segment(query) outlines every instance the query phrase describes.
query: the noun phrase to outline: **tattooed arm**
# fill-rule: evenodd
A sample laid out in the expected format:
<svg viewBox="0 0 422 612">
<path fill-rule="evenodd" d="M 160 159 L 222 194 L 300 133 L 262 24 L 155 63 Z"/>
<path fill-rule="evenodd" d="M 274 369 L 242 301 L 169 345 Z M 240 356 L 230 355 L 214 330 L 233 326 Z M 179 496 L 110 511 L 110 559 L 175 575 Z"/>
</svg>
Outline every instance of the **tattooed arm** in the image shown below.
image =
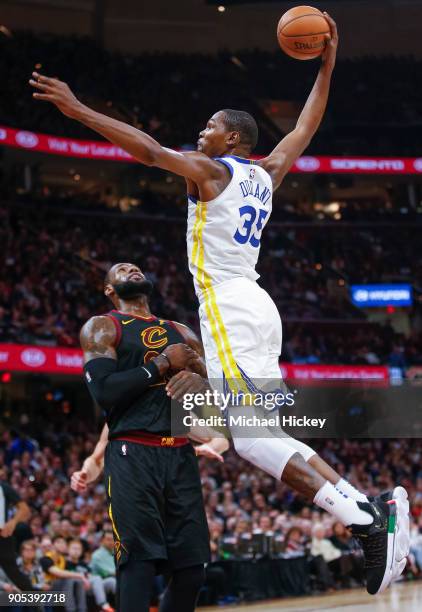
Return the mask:
<svg viewBox="0 0 422 612">
<path fill-rule="evenodd" d="M 195 356 L 194 351 L 188 346 L 182 343 L 169 346 L 166 350 L 166 356 L 158 355 L 146 364 L 140 364 L 135 368 L 118 371 L 117 356 L 115 347 L 116 333 L 113 322 L 108 316 L 98 316 L 89 320 L 81 330 L 80 339 L 84 355 L 84 372 L 88 388 L 95 401 L 108 412 L 116 406 L 126 406 L 137 399 L 141 395 L 152 385 L 159 381 L 169 369 L 183 369 Z"/>
</svg>

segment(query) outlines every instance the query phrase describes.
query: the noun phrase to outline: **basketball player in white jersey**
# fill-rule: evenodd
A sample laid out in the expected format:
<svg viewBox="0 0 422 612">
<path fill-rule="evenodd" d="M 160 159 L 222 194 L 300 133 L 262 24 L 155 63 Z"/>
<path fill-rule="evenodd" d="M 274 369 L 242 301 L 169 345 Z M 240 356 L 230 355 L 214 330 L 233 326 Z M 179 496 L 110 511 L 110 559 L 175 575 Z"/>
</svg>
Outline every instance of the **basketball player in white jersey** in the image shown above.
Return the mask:
<svg viewBox="0 0 422 612">
<path fill-rule="evenodd" d="M 142 131 L 96 112 L 79 102 L 64 82 L 35 73 L 29 83 L 36 89 L 35 98 L 52 102 L 66 115 L 96 131 L 144 164 L 158 167 L 186 178 L 189 203 L 187 239 L 189 262 L 200 304 L 199 312 L 209 380 L 225 379 L 239 388 L 249 379 L 280 379 L 279 358 L 281 351 L 281 322 L 277 309 L 270 297 L 256 282 L 258 275 L 255 270 L 259 252 L 262 230 L 270 218 L 273 191 L 278 188 L 291 166 L 307 147 L 318 128 L 325 112 L 338 43 L 336 23 L 325 13 L 331 29 L 317 79 L 295 127 L 267 157 L 256 162 L 248 160 L 258 138 L 257 124 L 250 115 L 242 111 L 222 110 L 213 115 L 200 135 L 196 152 L 180 153 L 166 148 Z M 403 572 L 409 547 L 408 501 L 406 492 L 401 486 L 383 497 L 370 500 L 334 471 L 308 446 L 291 438 L 266 432 L 265 437 L 243 437 L 232 431 L 235 449 L 245 459 L 291 486 L 347 526 L 361 542 L 366 560 L 367 590 L 374 594 L 382 591 Z M 169 387 L 170 394 L 175 395 L 175 387 Z"/>
</svg>

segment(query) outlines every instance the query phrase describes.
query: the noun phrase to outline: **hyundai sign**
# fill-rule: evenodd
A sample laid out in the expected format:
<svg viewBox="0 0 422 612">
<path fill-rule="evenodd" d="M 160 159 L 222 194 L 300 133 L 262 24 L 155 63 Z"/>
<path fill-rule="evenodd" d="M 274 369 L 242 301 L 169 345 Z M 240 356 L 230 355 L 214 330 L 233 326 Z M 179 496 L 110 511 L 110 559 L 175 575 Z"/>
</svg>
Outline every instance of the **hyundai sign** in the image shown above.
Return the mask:
<svg viewBox="0 0 422 612">
<path fill-rule="evenodd" d="M 351 295 L 353 303 L 359 307 L 375 307 L 398 306 L 412 306 L 412 287 L 408 284 L 378 284 L 374 285 L 351 285 Z"/>
</svg>

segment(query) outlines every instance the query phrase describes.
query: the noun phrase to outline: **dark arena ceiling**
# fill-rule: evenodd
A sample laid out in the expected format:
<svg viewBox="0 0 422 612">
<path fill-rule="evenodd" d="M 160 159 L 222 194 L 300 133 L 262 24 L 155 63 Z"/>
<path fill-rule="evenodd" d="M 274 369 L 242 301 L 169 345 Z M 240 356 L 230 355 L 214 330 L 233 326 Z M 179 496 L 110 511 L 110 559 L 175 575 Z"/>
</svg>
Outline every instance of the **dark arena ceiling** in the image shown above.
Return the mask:
<svg viewBox="0 0 422 612">
<path fill-rule="evenodd" d="M 29 29 L 37 33 L 49 33 L 61 35 L 84 35 L 93 37 L 108 48 L 124 52 L 141 53 L 146 51 L 215 53 L 223 49 L 234 51 L 247 48 L 275 49 L 277 45 L 275 33 L 278 20 L 285 11 L 301 2 L 274 0 L 156 0 L 152 2 L 135 0 L 1 0 L 0 25 L 11 31 Z M 339 54 L 344 57 L 368 55 L 412 54 L 422 58 L 422 47 L 419 43 L 422 18 L 422 0 L 328 0 L 324 2 L 312 0 L 311 4 L 330 13 L 337 21 L 340 33 Z"/>
</svg>

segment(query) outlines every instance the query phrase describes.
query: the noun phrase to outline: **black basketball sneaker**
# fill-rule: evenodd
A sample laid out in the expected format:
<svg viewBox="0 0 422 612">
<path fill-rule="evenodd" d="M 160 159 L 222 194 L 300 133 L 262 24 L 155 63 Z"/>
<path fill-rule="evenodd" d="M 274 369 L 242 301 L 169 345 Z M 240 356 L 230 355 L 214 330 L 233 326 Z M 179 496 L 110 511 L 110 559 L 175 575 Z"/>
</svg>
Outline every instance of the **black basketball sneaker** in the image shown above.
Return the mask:
<svg viewBox="0 0 422 612">
<path fill-rule="evenodd" d="M 372 515 L 374 520 L 370 525 L 350 525 L 353 536 L 359 540 L 364 552 L 367 590 L 371 594 L 376 594 L 385 590 L 391 582 L 400 576 L 406 564 L 406 557 L 409 551 L 409 506 L 407 492 L 403 487 L 396 487 L 391 494 L 387 493 L 369 502 L 357 502 L 360 509 Z"/>
</svg>

